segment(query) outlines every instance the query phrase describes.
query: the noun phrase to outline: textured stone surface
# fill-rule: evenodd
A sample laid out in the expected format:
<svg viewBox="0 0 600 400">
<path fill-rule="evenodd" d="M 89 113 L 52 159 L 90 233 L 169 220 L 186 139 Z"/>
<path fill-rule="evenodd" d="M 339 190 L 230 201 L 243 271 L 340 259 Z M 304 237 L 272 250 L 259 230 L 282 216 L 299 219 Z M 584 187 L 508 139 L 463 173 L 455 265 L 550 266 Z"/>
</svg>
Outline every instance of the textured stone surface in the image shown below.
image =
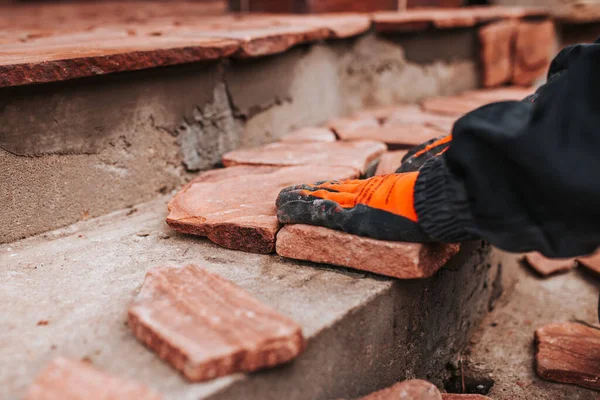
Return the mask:
<svg viewBox="0 0 600 400">
<path fill-rule="evenodd" d="M 487 104 L 500 101 L 511 100 L 521 100 L 534 92 L 532 88 L 528 87 L 524 88 L 512 87 L 507 88 L 487 89 L 470 91 L 454 96 L 428 98 L 422 101 L 422 106 L 425 111 L 438 114 L 457 117 Z"/>
<path fill-rule="evenodd" d="M 383 143 L 372 141 L 359 141 L 345 142 L 339 141 L 334 143 L 316 143 L 312 142 L 302 143 L 273 143 L 257 148 L 237 150 L 228 153 L 223 156 L 223 164 L 227 166 L 242 165 L 294 166 L 302 165 L 321 166 L 340 166 L 351 167 L 363 174 L 370 164 L 379 158 L 386 148 Z"/>
<path fill-rule="evenodd" d="M 350 167 L 339 167 L 323 166 L 319 168 L 304 166 L 283 168 L 263 166 L 239 166 L 209 171 L 202 174 L 187 185 L 170 201 L 167 222 L 172 228 L 180 232 L 208 237 L 212 241 L 226 248 L 259 253 L 269 253 L 274 251 L 276 234 L 280 226 L 277 220 L 275 202 L 277 196 L 282 189 L 295 184 L 334 179 L 346 179 L 358 177 L 357 171 Z"/>
<path fill-rule="evenodd" d="M 308 127 L 306 128 L 298 129 L 280 139 L 281 142 L 286 143 L 320 142 L 334 142 L 337 140 L 336 136 L 330 129 L 321 127 Z"/>
<path fill-rule="evenodd" d="M 280 231 L 277 237 L 276 251 L 281 256 L 290 258 L 330 264 L 358 269 L 396 278 L 405 279 L 425 278 L 434 275 L 459 249 L 460 245 L 426 244 L 420 244 L 384 241 L 361 237 L 321 227 L 305 225 L 286 225 Z"/>
<path fill-rule="evenodd" d="M 435 128 L 442 131 L 447 134 L 451 132 L 453 124 L 457 119 L 451 116 L 439 115 L 427 112 L 417 105 L 405 105 L 396 107 L 395 109 L 384 122 L 385 126 L 419 125 L 423 125 L 427 127 Z"/>
<path fill-rule="evenodd" d="M 473 394 L 457 394 L 443 393 L 442 396 L 442 400 L 492 400 L 491 398 L 483 395 Z"/>
<path fill-rule="evenodd" d="M 588 269 L 593 271 L 597 273 L 600 273 L 600 252 L 595 253 L 589 256 L 583 257 L 578 258 L 577 261 L 582 265 Z"/>
<path fill-rule="evenodd" d="M 466 91 L 461 94 L 461 96 L 472 99 L 476 99 L 485 102 L 494 102 L 508 100 L 514 100 L 519 101 L 534 93 L 535 89 L 532 87 L 508 86 L 509 87 L 504 87 L 483 89 Z"/>
<path fill-rule="evenodd" d="M 512 78 L 513 58 L 513 44 L 517 26 L 517 22 L 513 20 L 493 22 L 478 29 L 478 35 L 480 42 L 480 59 L 482 67 L 482 85 L 485 87 L 493 87 L 507 82 Z"/>
<path fill-rule="evenodd" d="M 26 400 L 106 400 L 115 399 L 161 400 L 161 396 L 141 385 L 104 374 L 87 363 L 61 358 L 56 358 L 43 370 L 30 387 L 25 397 Z"/>
<path fill-rule="evenodd" d="M 531 85 L 540 78 L 544 78 L 550 64 L 554 47 L 557 40 L 554 25 L 554 23 L 550 20 L 538 22 L 520 22 L 517 27 L 515 47 L 515 55 L 512 82 L 519 85 Z"/>
<path fill-rule="evenodd" d="M 524 258 L 526 262 L 542 276 L 546 276 L 557 273 L 571 271 L 576 265 L 575 259 L 549 259 L 545 257 L 539 253 L 528 253 Z"/>
<path fill-rule="evenodd" d="M 357 117 L 337 118 L 327 123 L 328 127 L 334 131 L 341 140 L 353 140 L 360 136 L 360 132 L 370 129 L 374 129 L 379 128 L 380 124 L 377 118 L 368 116 L 355 116 Z"/>
<path fill-rule="evenodd" d="M 570 383 L 600 391 L 600 372 L 599 368 L 600 362 L 600 330 L 577 323 L 570 322 L 551 324 L 536 330 L 535 335 L 537 345 L 536 362 L 536 371 L 540 377 L 557 382 Z"/>
<path fill-rule="evenodd" d="M 267 12 L 270 13 L 278 12 L 289 13 L 320 13 L 349 11 L 362 12 L 369 12 L 379 10 L 396 10 L 398 5 L 396 0 L 374 0 L 366 1 L 344 0 L 321 0 L 317 1 L 305 0 L 250 0 L 245 2 L 240 0 L 233 0 L 230 3 L 235 11 Z"/>
<path fill-rule="evenodd" d="M 249 372 L 286 363 L 297 357 L 304 350 L 304 339 L 299 325 L 257 300 L 244 290 L 220 276 L 197 266 L 189 265 L 185 267 L 156 267 L 148 272 L 141 289 L 128 312 L 129 325 L 136 337 L 193 382 L 208 380 L 242 371 Z"/>
<path fill-rule="evenodd" d="M 395 173 L 395 172 L 400 166 L 402 162 L 403 157 L 407 154 L 408 150 L 400 150 L 396 151 L 391 151 L 384 153 L 381 157 L 375 173 L 375 175 L 383 175 Z"/>
<path fill-rule="evenodd" d="M 401 382 L 393 386 L 371 394 L 362 398 L 361 400 L 442 400 L 442 396 L 436 386 L 424 380 L 411 380 L 407 381 Z"/>
</svg>

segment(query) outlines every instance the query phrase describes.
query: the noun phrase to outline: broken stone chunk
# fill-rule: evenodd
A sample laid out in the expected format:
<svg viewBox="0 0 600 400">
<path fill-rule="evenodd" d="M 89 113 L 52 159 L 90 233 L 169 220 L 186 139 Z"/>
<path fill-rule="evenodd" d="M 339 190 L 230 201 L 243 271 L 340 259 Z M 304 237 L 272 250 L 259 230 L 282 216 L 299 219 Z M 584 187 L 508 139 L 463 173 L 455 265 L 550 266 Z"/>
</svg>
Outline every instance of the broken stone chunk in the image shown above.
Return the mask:
<svg viewBox="0 0 600 400">
<path fill-rule="evenodd" d="M 520 101 L 524 99 L 535 92 L 535 89 L 531 87 L 523 87 L 512 86 L 508 87 L 504 87 L 489 89 L 484 89 L 467 91 L 462 93 L 461 97 L 482 101 L 482 103 L 488 103 L 511 100 Z"/>
<path fill-rule="evenodd" d="M 542 276 L 547 276 L 556 273 L 562 272 L 566 272 L 574 268 L 576 265 L 575 259 L 549 259 L 540 254 L 540 253 L 528 253 L 524 258 L 526 262 Z"/>
<path fill-rule="evenodd" d="M 581 257 L 576 260 L 583 266 L 595 272 L 600 274 L 600 252 L 598 252 L 586 257 Z"/>
<path fill-rule="evenodd" d="M 304 341 L 301 329 L 296 323 L 260 302 L 238 286 L 217 275 L 196 266 L 190 265 L 182 268 L 164 266 L 151 269 L 147 274 L 140 292 L 129 309 L 129 324 L 135 336 L 191 381 L 198 382 L 238 372 L 249 372 L 289 362 L 304 350 Z"/>
<path fill-rule="evenodd" d="M 446 393 L 442 393 L 442 400 L 492 400 L 492 399 L 486 396 L 481 395 L 477 394 L 460 394 Z"/>
<path fill-rule="evenodd" d="M 375 173 L 375 175 L 384 175 L 391 174 L 395 173 L 402 163 L 403 157 L 407 154 L 408 150 L 398 150 L 384 153 L 381 157 Z"/>
<path fill-rule="evenodd" d="M 361 237 L 338 231 L 316 226 L 297 224 L 299 225 L 287 225 L 282 228 L 277 236 L 276 250 L 279 255 L 285 257 L 352 268 L 401 279 L 427 278 L 434 274 L 454 255 L 459 251 L 460 246 L 455 244 L 450 245 L 440 244 L 421 244 L 376 240 L 371 238 Z"/>
<path fill-rule="evenodd" d="M 110 376 L 94 368 L 87 363 L 61 358 L 56 358 L 46 368 L 36 379 L 30 387 L 26 395 L 25 400 L 55 400 L 59 399 L 72 400 L 137 399 L 142 400 L 160 400 L 161 396 L 142 385 Z"/>
<path fill-rule="evenodd" d="M 202 174 L 187 185 L 168 203 L 169 213 L 166 223 L 179 232 L 201 236 L 205 236 L 210 240 L 226 248 L 264 254 L 273 252 L 275 245 L 275 237 L 280 226 L 277 220 L 275 201 L 280 191 L 289 186 L 297 184 L 336 179 L 350 179 L 358 177 L 358 173 L 353 167 L 309 166 L 287 167 L 283 168 L 264 166 L 240 166 L 209 171 Z"/>
<path fill-rule="evenodd" d="M 331 121 L 326 125 L 335 132 L 340 139 L 345 140 L 354 140 L 363 138 L 365 137 L 360 137 L 360 132 L 370 128 L 378 128 L 380 125 L 379 121 L 374 117 L 362 116 L 364 117 L 356 116 L 357 117 L 342 118 L 338 118 Z"/>
<path fill-rule="evenodd" d="M 537 346 L 536 360 L 537 364 L 537 373 L 541 378 L 557 382 L 574 384 L 596 390 L 600 390 L 600 330 L 577 323 L 569 322 L 551 324 L 536 330 L 535 335 Z"/>
<path fill-rule="evenodd" d="M 482 68 L 482 83 L 484 87 L 494 87 L 509 81 L 512 75 L 512 71 L 513 59 L 512 52 L 517 23 L 515 20 L 505 20 L 491 23 L 479 29 L 478 34 L 480 42 L 480 57 Z"/>
<path fill-rule="evenodd" d="M 551 20 L 541 21 L 524 21 L 519 23 L 517 29 L 515 47 L 515 54 L 514 67 L 512 81 L 518 85 L 531 85 L 538 79 L 543 78 L 547 72 L 550 64 L 556 40 L 554 24 Z"/>
<path fill-rule="evenodd" d="M 442 396 L 436 386 L 426 381 L 420 380 L 410 380 L 401 382 L 393 386 L 373 393 L 367 396 L 362 398 L 362 400 L 442 400 Z"/>
<path fill-rule="evenodd" d="M 291 143 L 314 142 L 334 142 L 337 140 L 336 136 L 330 129 L 321 127 L 309 127 L 296 130 L 289 134 L 283 137 L 280 141 L 284 143 Z"/>
<path fill-rule="evenodd" d="M 419 105 L 413 104 L 415 105 L 407 105 L 396 107 L 395 111 L 391 113 L 383 125 L 392 126 L 412 124 L 418 124 L 423 125 L 441 130 L 443 134 L 450 134 L 456 118 L 449 116 L 435 114 L 423 111 Z"/>
<path fill-rule="evenodd" d="M 245 165 L 289 166 L 310 165 L 313 170 L 320 169 L 324 166 L 352 167 L 362 175 L 375 160 L 386 150 L 386 146 L 381 142 L 369 141 L 358 141 L 346 142 L 338 141 L 333 143 L 312 142 L 300 143 L 274 143 L 256 148 L 232 151 L 224 155 L 223 162 L 224 166 Z"/>
<path fill-rule="evenodd" d="M 436 97 L 428 98 L 422 101 L 422 106 L 425 111 L 438 114 L 450 116 L 459 117 L 488 103 L 487 102 L 475 99 L 472 99 L 459 96 L 450 96 L 446 97 Z"/>
</svg>

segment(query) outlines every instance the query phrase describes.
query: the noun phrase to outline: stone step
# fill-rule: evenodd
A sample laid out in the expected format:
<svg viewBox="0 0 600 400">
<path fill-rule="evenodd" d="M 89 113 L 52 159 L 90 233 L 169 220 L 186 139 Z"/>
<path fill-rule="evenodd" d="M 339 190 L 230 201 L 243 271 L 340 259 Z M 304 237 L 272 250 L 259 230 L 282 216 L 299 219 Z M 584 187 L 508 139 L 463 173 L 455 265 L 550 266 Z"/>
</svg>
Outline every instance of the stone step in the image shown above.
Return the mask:
<svg viewBox="0 0 600 400">
<path fill-rule="evenodd" d="M 490 248 L 480 243 L 467 243 L 436 275 L 429 279 L 401 281 L 343 269 L 283 259 L 274 255 L 251 254 L 223 249 L 203 239 L 177 234 L 164 224 L 170 195 L 144 204 L 24 240 L 0 246 L 0 280 L 4 282 L 0 300 L 7 312 L 0 316 L 3 328 L 0 338 L 0 398 L 21 398 L 35 377 L 56 357 L 87 361 L 106 374 L 137 382 L 162 394 L 167 399 L 310 399 L 355 398 L 385 387 L 408 377 L 421 377 L 440 385 L 446 363 L 466 342 L 469 335 L 498 293 L 500 278 L 499 265 L 491 259 Z M 136 340 L 127 324 L 127 312 L 149 269 L 161 265 L 182 265 L 198 264 L 247 290 L 251 295 L 299 324 L 307 341 L 306 351 L 296 360 L 288 365 L 249 375 L 238 374 L 203 383 L 191 384 Z"/>
</svg>

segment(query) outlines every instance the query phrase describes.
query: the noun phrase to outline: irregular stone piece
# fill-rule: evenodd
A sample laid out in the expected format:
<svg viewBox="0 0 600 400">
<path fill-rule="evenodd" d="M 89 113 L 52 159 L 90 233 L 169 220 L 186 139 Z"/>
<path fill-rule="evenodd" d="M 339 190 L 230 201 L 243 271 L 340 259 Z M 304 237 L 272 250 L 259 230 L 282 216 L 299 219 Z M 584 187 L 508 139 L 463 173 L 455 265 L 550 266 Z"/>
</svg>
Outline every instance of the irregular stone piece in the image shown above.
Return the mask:
<svg viewBox="0 0 600 400">
<path fill-rule="evenodd" d="M 321 166 L 317 168 L 310 166 L 289 167 L 285 168 L 262 166 L 239 166 L 214 170 L 201 174 L 187 185 L 169 202 L 167 222 L 172 228 L 180 232 L 206 237 L 215 243 L 231 249 L 259 253 L 271 253 L 275 247 L 275 236 L 280 226 L 277 220 L 275 202 L 279 193 L 283 188 L 296 184 L 335 179 L 348 179 L 358 177 L 358 172 L 350 167 Z"/>
<path fill-rule="evenodd" d="M 419 124 L 440 130 L 446 134 L 450 133 L 455 122 L 456 118 L 449 116 L 435 114 L 424 111 L 419 105 L 413 104 L 395 107 L 395 109 L 384 122 L 384 126 L 392 126 L 414 124 Z"/>
<path fill-rule="evenodd" d="M 577 323 L 569 322 L 551 324 L 536 330 L 535 337 L 537 345 L 536 362 L 536 369 L 539 376 L 544 379 L 558 382 L 574 384 L 596 390 L 600 390 L 600 330 Z"/>
<path fill-rule="evenodd" d="M 352 268 L 401 279 L 427 278 L 434 274 L 453 256 L 459 251 L 460 245 L 428 244 L 419 244 L 376 240 L 316 226 L 302 225 L 287 225 L 282 228 L 277 236 L 276 250 L 279 255 L 285 257 Z"/>
<path fill-rule="evenodd" d="M 104 400 L 111 399 L 118 400 L 123 399 L 158 400 L 162 397 L 142 385 L 107 375 L 86 363 L 62 358 L 57 358 L 51 362 L 37 378 L 30 387 L 24 399 L 29 400 Z"/>
<path fill-rule="evenodd" d="M 330 129 L 322 127 L 309 127 L 296 130 L 280 139 L 280 142 L 285 143 L 319 142 L 334 142 L 337 140 L 336 136 Z"/>
<path fill-rule="evenodd" d="M 223 156 L 223 162 L 224 166 L 245 165 L 264 165 L 277 166 L 310 165 L 316 170 L 315 166 L 342 166 L 351 167 L 362 173 L 386 150 L 386 146 L 381 142 L 369 141 L 356 141 L 348 142 L 339 141 L 332 143 L 313 142 L 301 143 L 274 143 L 255 148 L 232 151 Z"/>
<path fill-rule="evenodd" d="M 577 260 L 580 264 L 589 269 L 595 272 L 600 274 L 600 252 L 597 252 L 589 256 L 583 257 L 578 258 Z"/>
<path fill-rule="evenodd" d="M 512 75 L 513 56 L 512 53 L 514 39 L 516 31 L 517 22 L 513 20 L 508 20 L 491 23 L 479 29 L 478 34 L 480 42 L 480 59 L 482 67 L 482 85 L 485 87 L 494 87 L 509 81 Z"/>
<path fill-rule="evenodd" d="M 460 394 L 446 393 L 442 393 L 442 400 L 492 400 L 492 399 L 486 396 L 477 394 Z"/>
<path fill-rule="evenodd" d="M 538 79 L 543 78 L 547 72 L 550 64 L 553 51 L 556 41 L 556 35 L 553 22 L 549 20 L 540 22 L 520 22 L 517 27 L 515 47 L 515 56 L 512 82 L 518 85 L 531 85 Z"/>
<path fill-rule="evenodd" d="M 436 386 L 426 381 L 420 380 L 407 380 L 399 383 L 393 386 L 371 394 L 362 398 L 361 400 L 442 400 L 442 396 Z"/>
<path fill-rule="evenodd" d="M 524 258 L 528 264 L 540 274 L 540 275 L 545 276 L 561 272 L 565 272 L 569 271 L 575 267 L 576 265 L 575 259 L 549 259 L 545 257 L 538 252 L 526 254 Z"/>
<path fill-rule="evenodd" d="M 351 132 L 337 133 L 341 140 L 377 140 L 385 143 L 389 149 L 409 148 L 423 143 L 431 139 L 448 133 L 436 127 L 432 127 L 419 124 L 405 124 L 391 125 L 382 126 L 375 128 L 367 128 L 360 130 Z"/>
<path fill-rule="evenodd" d="M 352 135 L 370 128 L 378 128 L 380 125 L 379 121 L 373 117 L 358 117 L 338 118 L 328 122 L 328 127 L 334 131 L 340 139 L 347 140 L 346 137 Z"/>
<path fill-rule="evenodd" d="M 536 91 L 533 87 L 510 86 L 506 87 L 483 89 L 466 91 L 461 94 L 461 97 L 463 97 L 488 103 L 509 100 L 521 101 Z"/>
<path fill-rule="evenodd" d="M 298 356 L 304 349 L 304 339 L 299 325 L 257 300 L 241 288 L 217 275 L 196 266 L 191 265 L 183 267 L 157 267 L 149 270 L 139 293 L 128 311 L 129 324 L 135 336 L 191 381 L 198 382 L 238 372 L 250 372 L 288 362 Z"/>
<path fill-rule="evenodd" d="M 393 174 L 399 168 L 402 163 L 403 157 L 407 154 L 408 150 L 399 150 L 397 151 L 392 151 L 384 153 L 381 157 L 375 173 L 375 175 L 382 175 Z"/>
</svg>

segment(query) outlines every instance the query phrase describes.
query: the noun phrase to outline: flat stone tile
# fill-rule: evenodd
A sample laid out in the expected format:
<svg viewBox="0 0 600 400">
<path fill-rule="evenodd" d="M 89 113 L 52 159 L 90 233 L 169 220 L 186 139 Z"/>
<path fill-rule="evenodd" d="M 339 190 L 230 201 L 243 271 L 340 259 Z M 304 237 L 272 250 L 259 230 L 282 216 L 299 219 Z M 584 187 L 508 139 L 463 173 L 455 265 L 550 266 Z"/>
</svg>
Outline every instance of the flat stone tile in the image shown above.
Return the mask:
<svg viewBox="0 0 600 400">
<path fill-rule="evenodd" d="M 542 276 L 546 276 L 551 275 L 556 273 L 567 272 L 576 267 L 576 263 L 575 259 L 549 259 L 545 257 L 539 253 L 530 253 L 524 256 L 524 260 L 537 272 Z"/>
<path fill-rule="evenodd" d="M 536 359 L 536 371 L 541 378 L 557 382 L 574 384 L 591 389 L 600 390 L 600 330 L 577 323 L 569 322 L 546 325 L 536 330 L 535 335 L 537 348 Z"/>
<path fill-rule="evenodd" d="M 285 143 L 292 143 L 315 142 L 334 142 L 337 140 L 336 136 L 334 132 L 327 128 L 321 127 L 309 127 L 305 128 L 302 128 L 294 131 L 280 139 L 280 142 Z"/>
<path fill-rule="evenodd" d="M 409 380 L 407 381 L 401 382 L 389 388 L 384 389 L 364 397 L 360 400 L 442 400 L 442 396 L 436 386 L 426 381 L 420 380 Z"/>
<path fill-rule="evenodd" d="M 443 131 L 446 135 L 450 133 L 457 118 L 450 116 L 440 115 L 424 111 L 419 105 L 412 104 L 410 105 L 398 106 L 395 109 L 384 122 L 384 125 L 389 126 L 394 126 L 412 124 L 420 124 Z M 425 141 L 418 143 L 420 144 Z"/>
<path fill-rule="evenodd" d="M 509 87 L 507 88 L 487 89 L 472 91 L 468 91 L 455 96 L 441 96 L 428 98 L 422 101 L 422 106 L 424 111 L 436 114 L 459 117 L 471 111 L 487 104 L 500 101 L 513 100 L 520 101 L 535 91 L 529 87 L 523 88 Z"/>
<path fill-rule="evenodd" d="M 337 134 L 341 140 L 356 139 L 355 135 L 366 129 L 373 128 L 380 128 L 380 122 L 376 117 L 366 116 L 358 116 L 343 118 L 337 118 L 332 120 L 327 123 L 327 126 Z"/>
<path fill-rule="evenodd" d="M 161 396 L 142 385 L 110 376 L 96 369 L 87 363 L 63 358 L 56 358 L 45 368 L 28 389 L 25 400 L 95 400 L 120 399 L 160 400 Z"/>
<path fill-rule="evenodd" d="M 402 163 L 402 159 L 408 152 L 408 150 L 399 150 L 397 151 L 389 151 L 385 153 L 381 156 L 380 161 L 378 165 L 376 170 L 375 175 L 382 175 L 393 174 L 399 168 Z"/>
<path fill-rule="evenodd" d="M 513 47 L 514 39 L 516 34 L 517 22 L 513 20 L 502 21 L 494 22 L 479 28 L 478 33 L 480 44 L 480 58 L 482 70 L 482 85 L 485 87 L 494 87 L 507 82 L 511 80 L 513 65 Z"/>
<path fill-rule="evenodd" d="M 583 257 L 578 258 L 577 261 L 583 266 L 588 269 L 600 274 L 600 252 L 598 252 L 594 254 L 589 256 Z"/>
<path fill-rule="evenodd" d="M 296 15 L 274 16 L 274 20 L 280 21 L 286 24 L 299 24 L 314 27 L 322 27 L 327 29 L 329 33 L 329 38 L 345 38 L 355 36 L 365 32 L 369 30 L 371 26 L 371 20 L 368 15 L 351 13 L 332 13 L 330 14 L 308 15 Z"/>
<path fill-rule="evenodd" d="M 289 362 L 300 354 L 305 346 L 300 326 L 257 300 L 244 290 L 231 282 L 198 266 L 189 265 L 184 267 L 157 267 L 148 271 L 140 292 L 129 309 L 128 320 L 134 335 L 192 382 L 208 380 L 238 372 L 249 372 Z"/>
<path fill-rule="evenodd" d="M 509 86 L 507 87 L 491 88 L 467 91 L 462 93 L 461 96 L 486 102 L 493 102 L 509 100 L 521 101 L 536 91 L 533 87 Z"/>
<path fill-rule="evenodd" d="M 201 174 L 182 189 L 169 203 L 169 215 L 166 221 L 174 229 L 183 233 L 204 236 L 215 243 L 230 249 L 266 254 L 274 251 L 276 234 L 280 227 L 276 215 L 275 201 L 280 191 L 286 187 L 296 184 L 334 179 L 349 179 L 358 177 L 357 169 L 349 167 L 323 166 L 304 166 L 283 168 L 264 166 L 240 166 L 214 170 Z"/>
<path fill-rule="evenodd" d="M 520 22 L 517 27 L 515 46 L 515 57 L 512 82 L 518 85 L 531 85 L 537 80 L 545 77 L 549 67 L 553 53 L 554 46 L 557 40 L 555 31 L 554 24 L 551 20 L 548 20 L 539 22 L 535 21 Z"/>
<path fill-rule="evenodd" d="M 491 398 L 483 395 L 475 394 L 458 394 L 442 393 L 442 400 L 492 400 Z"/>
<path fill-rule="evenodd" d="M 387 149 L 383 143 L 374 141 L 354 141 L 350 142 L 338 141 L 333 143 L 312 142 L 300 143 L 274 143 L 255 148 L 236 150 L 224 155 L 222 161 L 225 166 L 244 165 L 295 166 L 301 165 L 320 166 L 338 166 L 351 167 L 362 174 Z"/>
<path fill-rule="evenodd" d="M 424 244 L 383 241 L 358 236 L 317 226 L 301 225 L 286 225 L 278 232 L 276 250 L 279 255 L 284 257 L 353 268 L 400 279 L 428 278 L 434 274 L 454 255 L 459 251 L 460 245 Z"/>
</svg>

